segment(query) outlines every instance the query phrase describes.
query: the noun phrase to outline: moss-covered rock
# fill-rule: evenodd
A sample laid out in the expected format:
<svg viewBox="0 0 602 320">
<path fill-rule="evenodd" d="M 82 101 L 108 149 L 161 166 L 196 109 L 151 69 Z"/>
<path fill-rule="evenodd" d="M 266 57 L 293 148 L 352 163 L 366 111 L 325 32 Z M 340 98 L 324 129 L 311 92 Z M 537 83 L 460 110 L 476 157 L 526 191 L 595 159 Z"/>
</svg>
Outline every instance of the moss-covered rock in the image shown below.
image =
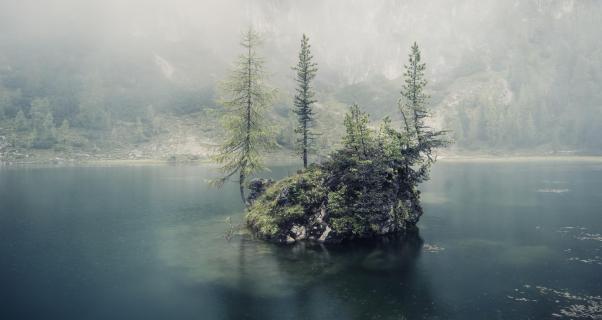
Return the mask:
<svg viewBox="0 0 602 320">
<path fill-rule="evenodd" d="M 307 170 L 269 185 L 263 194 L 251 201 L 252 203 L 247 214 L 247 224 L 258 237 L 275 242 L 288 243 L 305 240 L 331 243 L 354 239 L 371 238 L 406 230 L 415 225 L 410 219 L 418 214 L 411 208 L 419 208 L 407 200 L 400 199 L 394 183 L 382 183 L 392 174 L 385 172 L 378 172 L 378 168 L 373 164 L 359 165 L 355 162 L 352 168 L 343 169 L 337 165 L 334 171 L 334 163 L 330 162 L 325 165 L 312 165 Z"/>
<path fill-rule="evenodd" d="M 251 206 L 247 214 L 247 223 L 256 234 L 262 238 L 279 242 L 283 242 L 298 239 L 315 238 L 317 228 L 309 228 L 315 226 L 315 214 L 321 211 L 326 199 L 327 192 L 324 187 L 324 174 L 320 167 L 313 166 L 305 172 L 284 179 L 270 185 L 265 192 L 255 199 L 250 198 Z"/>
<path fill-rule="evenodd" d="M 246 222 L 258 237 L 272 241 L 289 243 L 304 240 L 324 242 L 340 242 L 345 240 L 371 238 L 413 229 L 422 214 L 417 184 L 427 179 L 430 166 L 434 161 L 432 150 L 446 144 L 438 137 L 443 133 L 427 131 L 418 133 L 424 126 L 414 126 L 414 130 L 398 131 L 392 128 L 389 120 L 385 119 L 377 132 L 368 126 L 368 116 L 355 105 L 345 117 L 346 135 L 343 139 L 343 147 L 330 155 L 330 159 L 321 164 L 314 164 L 298 174 L 276 182 L 256 180 L 250 185 L 252 196 Z"/>
</svg>

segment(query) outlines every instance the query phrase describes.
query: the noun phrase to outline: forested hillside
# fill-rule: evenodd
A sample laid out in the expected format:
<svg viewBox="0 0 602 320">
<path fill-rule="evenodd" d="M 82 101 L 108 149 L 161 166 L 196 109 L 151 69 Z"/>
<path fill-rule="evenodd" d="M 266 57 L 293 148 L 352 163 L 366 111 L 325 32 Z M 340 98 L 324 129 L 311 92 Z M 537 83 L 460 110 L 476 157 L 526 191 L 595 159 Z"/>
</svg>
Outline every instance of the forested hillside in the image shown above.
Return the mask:
<svg viewBox="0 0 602 320">
<path fill-rule="evenodd" d="M 420 44 L 428 70 L 430 103 L 435 111 L 434 127 L 450 130 L 456 142 L 450 153 L 486 153 L 493 152 L 602 154 L 602 40 L 596 27 L 602 16 L 602 3 L 594 0 L 438 1 L 276 1 L 209 1 L 201 3 L 179 0 L 169 4 L 150 1 L 87 3 L 65 0 L 56 0 L 44 5 L 31 1 L 0 5 L 0 151 L 4 157 L 17 158 L 33 153 L 103 155 L 107 157 L 135 157 L 166 158 L 182 156 L 203 157 L 220 138 L 220 127 L 215 121 L 222 110 L 217 89 L 237 52 L 239 33 L 250 24 L 262 34 L 264 56 L 271 86 L 278 90 L 269 119 L 276 129 L 278 143 L 284 150 L 293 149 L 295 115 L 292 111 L 296 52 L 302 32 L 312 39 L 313 53 L 319 69 L 315 81 L 318 145 L 325 150 L 342 136 L 340 121 L 349 104 L 357 103 L 377 121 L 390 114 L 394 124 L 399 124 L 397 101 L 407 49 L 414 40 Z"/>
</svg>

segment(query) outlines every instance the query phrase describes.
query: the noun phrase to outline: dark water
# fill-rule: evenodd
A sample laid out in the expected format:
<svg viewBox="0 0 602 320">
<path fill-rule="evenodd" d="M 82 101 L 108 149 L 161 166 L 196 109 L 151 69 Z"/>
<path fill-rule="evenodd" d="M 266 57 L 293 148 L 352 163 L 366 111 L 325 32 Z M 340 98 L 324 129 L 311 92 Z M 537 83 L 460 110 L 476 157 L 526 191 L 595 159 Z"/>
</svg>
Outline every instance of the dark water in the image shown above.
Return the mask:
<svg viewBox="0 0 602 320">
<path fill-rule="evenodd" d="M 42 168 L 0 168 L 0 319 L 534 319 L 602 317 L 602 162 L 480 163 L 437 163 L 431 181 L 422 186 L 425 215 L 420 223 L 420 235 L 349 246 L 282 247 L 263 243 L 240 233 L 228 242 L 223 238 L 228 226 L 223 220 L 230 215 L 236 223 L 243 217 L 235 184 L 219 190 L 209 188 L 204 181 L 215 173 L 211 168 L 184 166 Z M 295 169 L 278 167 L 271 174 L 281 176 Z"/>
</svg>

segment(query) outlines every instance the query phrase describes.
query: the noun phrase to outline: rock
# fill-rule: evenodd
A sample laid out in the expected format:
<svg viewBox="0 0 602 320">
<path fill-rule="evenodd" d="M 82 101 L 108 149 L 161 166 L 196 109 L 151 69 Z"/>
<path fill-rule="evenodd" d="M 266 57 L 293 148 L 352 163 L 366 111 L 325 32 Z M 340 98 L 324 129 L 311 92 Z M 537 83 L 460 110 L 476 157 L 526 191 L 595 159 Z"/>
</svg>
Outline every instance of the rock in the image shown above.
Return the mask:
<svg viewBox="0 0 602 320">
<path fill-rule="evenodd" d="M 295 242 L 296 240 L 289 235 L 288 237 L 287 235 L 286 242 L 286 243 L 290 244 Z"/>
<path fill-rule="evenodd" d="M 323 203 L 322 206 L 320 208 L 320 212 L 318 216 L 316 217 L 316 221 L 319 223 L 323 223 L 323 221 L 326 215 L 326 207 Z"/>
<path fill-rule="evenodd" d="M 320 236 L 317 241 L 324 242 L 328 239 L 328 235 L 329 235 L 332 229 L 328 226 L 326 226 L 326 228 L 324 232 Z"/>
<path fill-rule="evenodd" d="M 304 226 L 294 225 L 293 226 L 291 229 L 291 233 L 293 234 L 293 238 L 296 240 L 304 240 L 306 237 L 306 229 Z"/>
</svg>

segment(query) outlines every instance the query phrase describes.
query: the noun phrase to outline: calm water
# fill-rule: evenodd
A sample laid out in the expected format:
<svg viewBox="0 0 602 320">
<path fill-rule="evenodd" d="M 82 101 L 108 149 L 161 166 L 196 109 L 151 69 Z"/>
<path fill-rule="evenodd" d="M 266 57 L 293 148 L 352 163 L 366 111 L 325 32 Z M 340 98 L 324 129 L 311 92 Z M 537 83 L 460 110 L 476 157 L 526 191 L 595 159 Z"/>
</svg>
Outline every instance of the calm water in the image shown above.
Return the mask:
<svg viewBox="0 0 602 320">
<path fill-rule="evenodd" d="M 234 184 L 219 190 L 209 188 L 204 181 L 215 174 L 212 168 L 183 166 L 39 168 L 0 168 L 0 319 L 420 319 L 533 319 L 602 317 L 602 163 L 573 162 L 489 163 L 439 163 L 434 166 L 432 180 L 422 186 L 425 211 L 418 236 L 348 246 L 283 247 L 262 243 L 243 233 L 226 242 L 227 216 L 240 223 L 242 214 L 237 188 Z M 271 174 L 282 177 L 295 169 L 278 167 Z"/>
</svg>

